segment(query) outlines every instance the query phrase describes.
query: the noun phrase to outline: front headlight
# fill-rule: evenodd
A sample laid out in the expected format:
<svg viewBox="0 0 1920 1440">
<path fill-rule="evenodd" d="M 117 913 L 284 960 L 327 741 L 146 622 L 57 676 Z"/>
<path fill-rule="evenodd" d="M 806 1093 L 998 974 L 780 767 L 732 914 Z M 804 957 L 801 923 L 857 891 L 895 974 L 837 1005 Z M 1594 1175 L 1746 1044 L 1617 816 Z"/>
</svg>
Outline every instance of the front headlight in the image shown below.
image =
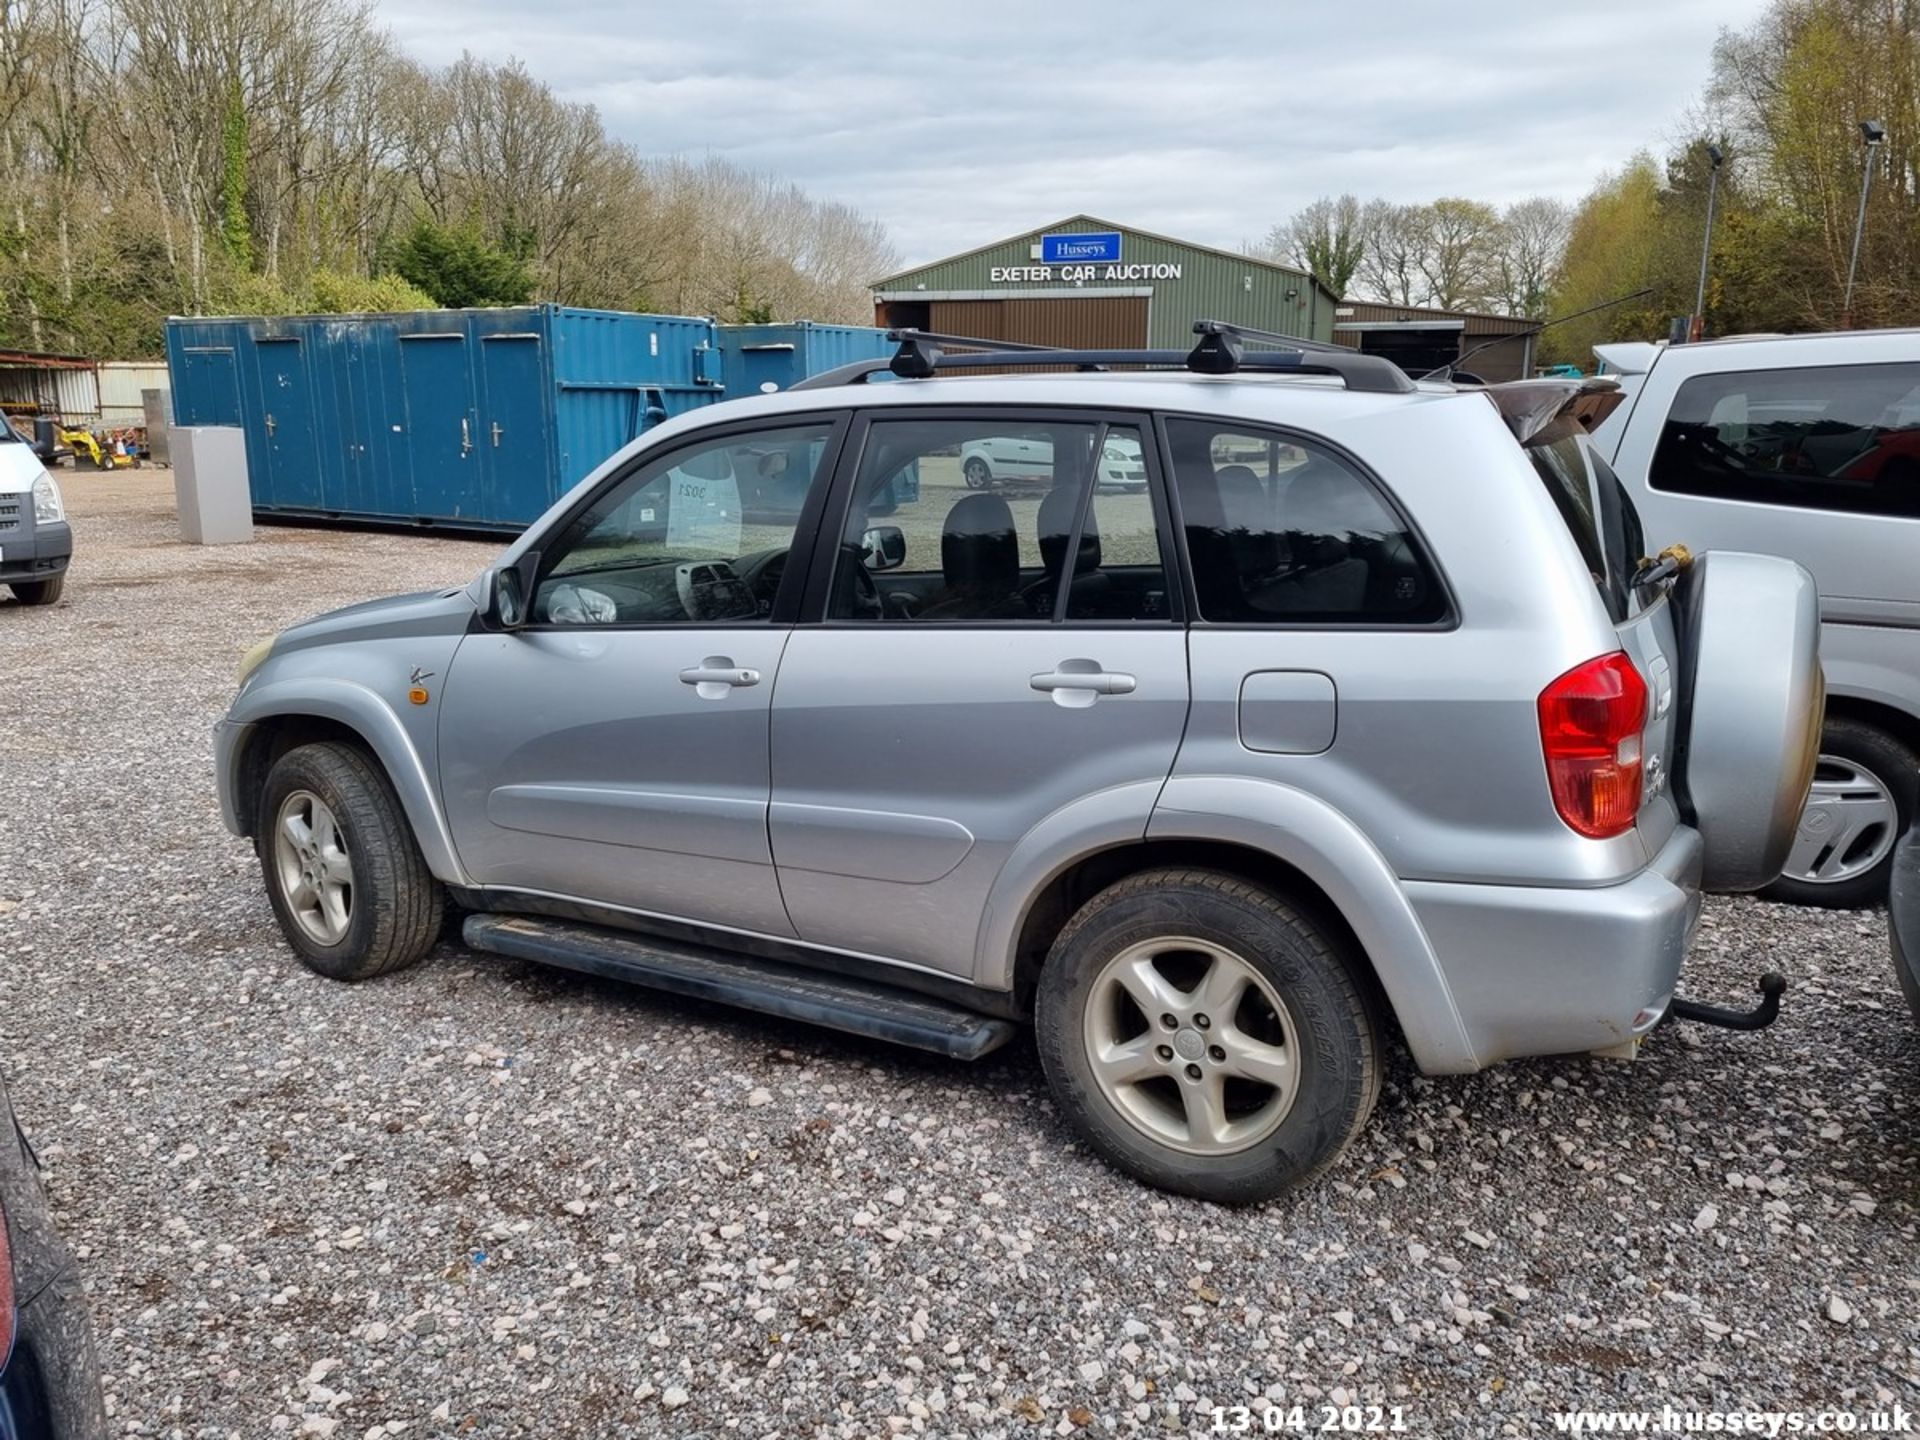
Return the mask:
<svg viewBox="0 0 1920 1440">
<path fill-rule="evenodd" d="M 243 686 L 251 675 L 268 657 L 277 636 L 269 636 L 255 644 L 246 651 L 239 664 L 236 680 L 236 685 Z"/>
<path fill-rule="evenodd" d="M 65 518 L 62 498 L 56 482 L 48 475 L 43 473 L 32 485 L 35 522 L 39 524 L 59 522 Z"/>
</svg>

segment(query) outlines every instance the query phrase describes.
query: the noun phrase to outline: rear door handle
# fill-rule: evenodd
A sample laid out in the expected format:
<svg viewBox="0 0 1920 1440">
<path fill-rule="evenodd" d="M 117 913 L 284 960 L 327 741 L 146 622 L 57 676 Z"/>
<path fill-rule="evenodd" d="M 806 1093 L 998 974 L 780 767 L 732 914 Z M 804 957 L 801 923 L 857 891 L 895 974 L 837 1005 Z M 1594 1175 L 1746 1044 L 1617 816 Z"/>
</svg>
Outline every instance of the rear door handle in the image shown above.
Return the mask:
<svg viewBox="0 0 1920 1440">
<path fill-rule="evenodd" d="M 1029 682 L 1032 689 L 1050 694 L 1056 703 L 1071 708 L 1080 708 L 1092 704 L 1100 695 L 1121 695 L 1133 693 L 1137 686 L 1136 677 L 1130 674 L 1104 671 L 1097 662 L 1089 660 L 1066 660 L 1053 671 L 1033 674 Z"/>
<path fill-rule="evenodd" d="M 722 699 L 734 689 L 751 687 L 760 683 L 760 672 L 754 669 L 735 666 L 730 657 L 712 656 L 704 658 L 699 665 L 683 669 L 677 674 L 680 682 L 694 687 L 697 695 L 703 699 Z"/>
</svg>

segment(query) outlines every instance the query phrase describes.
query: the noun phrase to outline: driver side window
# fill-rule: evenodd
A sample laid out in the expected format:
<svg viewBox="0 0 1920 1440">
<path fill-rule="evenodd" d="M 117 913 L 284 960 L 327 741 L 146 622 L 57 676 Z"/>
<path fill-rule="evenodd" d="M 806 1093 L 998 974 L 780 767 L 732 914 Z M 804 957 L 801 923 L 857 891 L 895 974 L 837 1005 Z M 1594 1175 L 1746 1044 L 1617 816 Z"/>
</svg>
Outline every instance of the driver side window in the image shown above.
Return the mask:
<svg viewBox="0 0 1920 1440">
<path fill-rule="evenodd" d="M 600 496 L 546 550 L 532 608 L 533 624 L 558 626 L 645 626 L 690 623 L 749 623 L 769 618 L 805 499 L 817 480 L 834 426 L 829 422 L 696 441 L 650 460 Z"/>
</svg>

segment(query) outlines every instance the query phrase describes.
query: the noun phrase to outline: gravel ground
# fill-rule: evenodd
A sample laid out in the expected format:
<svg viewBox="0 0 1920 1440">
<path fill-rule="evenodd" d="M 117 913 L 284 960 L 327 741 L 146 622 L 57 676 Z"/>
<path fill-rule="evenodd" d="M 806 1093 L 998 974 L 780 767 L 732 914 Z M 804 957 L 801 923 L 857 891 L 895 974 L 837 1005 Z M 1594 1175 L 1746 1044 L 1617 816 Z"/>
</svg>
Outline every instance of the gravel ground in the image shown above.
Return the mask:
<svg viewBox="0 0 1920 1440">
<path fill-rule="evenodd" d="M 1714 902 L 1689 977 L 1696 995 L 1738 996 L 1767 965 L 1793 977 L 1784 1019 L 1763 1036 L 1669 1028 L 1634 1066 L 1578 1059 L 1515 1064 L 1480 1076 L 1426 1081 L 1397 1064 L 1373 1125 L 1325 1185 L 1257 1212 L 1230 1212 L 1142 1190 L 1080 1152 L 1051 1111 L 1030 1046 L 969 1067 L 444 948 L 416 971 L 355 989 L 304 972 L 278 941 L 248 850 L 218 824 L 208 728 L 228 699 L 237 654 L 262 634 L 335 603 L 468 578 L 491 547 L 419 538 L 267 528 L 253 547 L 201 552 L 175 543 L 167 476 L 69 477 L 79 552 L 64 603 L 47 611 L 0 604 L 0 1054 L 89 1283 L 115 1427 L 142 1436 L 485 1436 L 1208 1433 L 1212 1404 L 1399 1404 L 1412 1434 L 1549 1433 L 1551 1409 L 1920 1406 L 1920 1043 L 1891 983 L 1883 918 Z"/>
</svg>

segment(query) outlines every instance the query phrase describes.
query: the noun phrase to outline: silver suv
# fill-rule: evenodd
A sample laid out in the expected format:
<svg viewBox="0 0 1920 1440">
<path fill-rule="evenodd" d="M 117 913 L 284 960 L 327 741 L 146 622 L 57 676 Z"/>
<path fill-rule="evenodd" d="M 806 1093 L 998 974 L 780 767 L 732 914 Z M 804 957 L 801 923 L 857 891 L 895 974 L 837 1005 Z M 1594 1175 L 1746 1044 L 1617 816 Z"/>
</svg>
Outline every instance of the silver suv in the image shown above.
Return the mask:
<svg viewBox="0 0 1920 1440">
<path fill-rule="evenodd" d="M 1148 1183 L 1222 1201 L 1259 1200 L 1326 1167 L 1369 1117 L 1390 1039 L 1429 1073 L 1465 1072 L 1523 1054 L 1631 1051 L 1671 1008 L 1703 887 L 1756 888 L 1777 874 L 1809 783 L 1822 706 L 1814 587 L 1791 562 L 1734 553 L 1646 561 L 1631 503 L 1584 437 L 1614 394 L 1606 382 L 1417 386 L 1387 362 L 1342 351 L 1255 351 L 1218 326 L 1194 350 L 1034 357 L 1071 374 L 964 375 L 1008 359 L 909 336 L 887 385 L 864 385 L 866 365 L 664 424 L 605 463 L 467 587 L 359 605 L 310 621 L 254 648 L 216 742 L 225 823 L 253 841 L 286 939 L 321 974 L 361 980 L 421 959 L 459 906 L 466 944 L 971 1058 L 1030 1024 L 1059 1105 L 1087 1144 Z M 1049 486 L 1006 494 L 970 487 L 961 458 L 1007 436 L 1050 447 Z M 1141 454 L 1147 489 L 1116 494 L 1100 483 L 1103 456 Z M 743 506 L 741 455 L 786 483 Z"/>
</svg>

